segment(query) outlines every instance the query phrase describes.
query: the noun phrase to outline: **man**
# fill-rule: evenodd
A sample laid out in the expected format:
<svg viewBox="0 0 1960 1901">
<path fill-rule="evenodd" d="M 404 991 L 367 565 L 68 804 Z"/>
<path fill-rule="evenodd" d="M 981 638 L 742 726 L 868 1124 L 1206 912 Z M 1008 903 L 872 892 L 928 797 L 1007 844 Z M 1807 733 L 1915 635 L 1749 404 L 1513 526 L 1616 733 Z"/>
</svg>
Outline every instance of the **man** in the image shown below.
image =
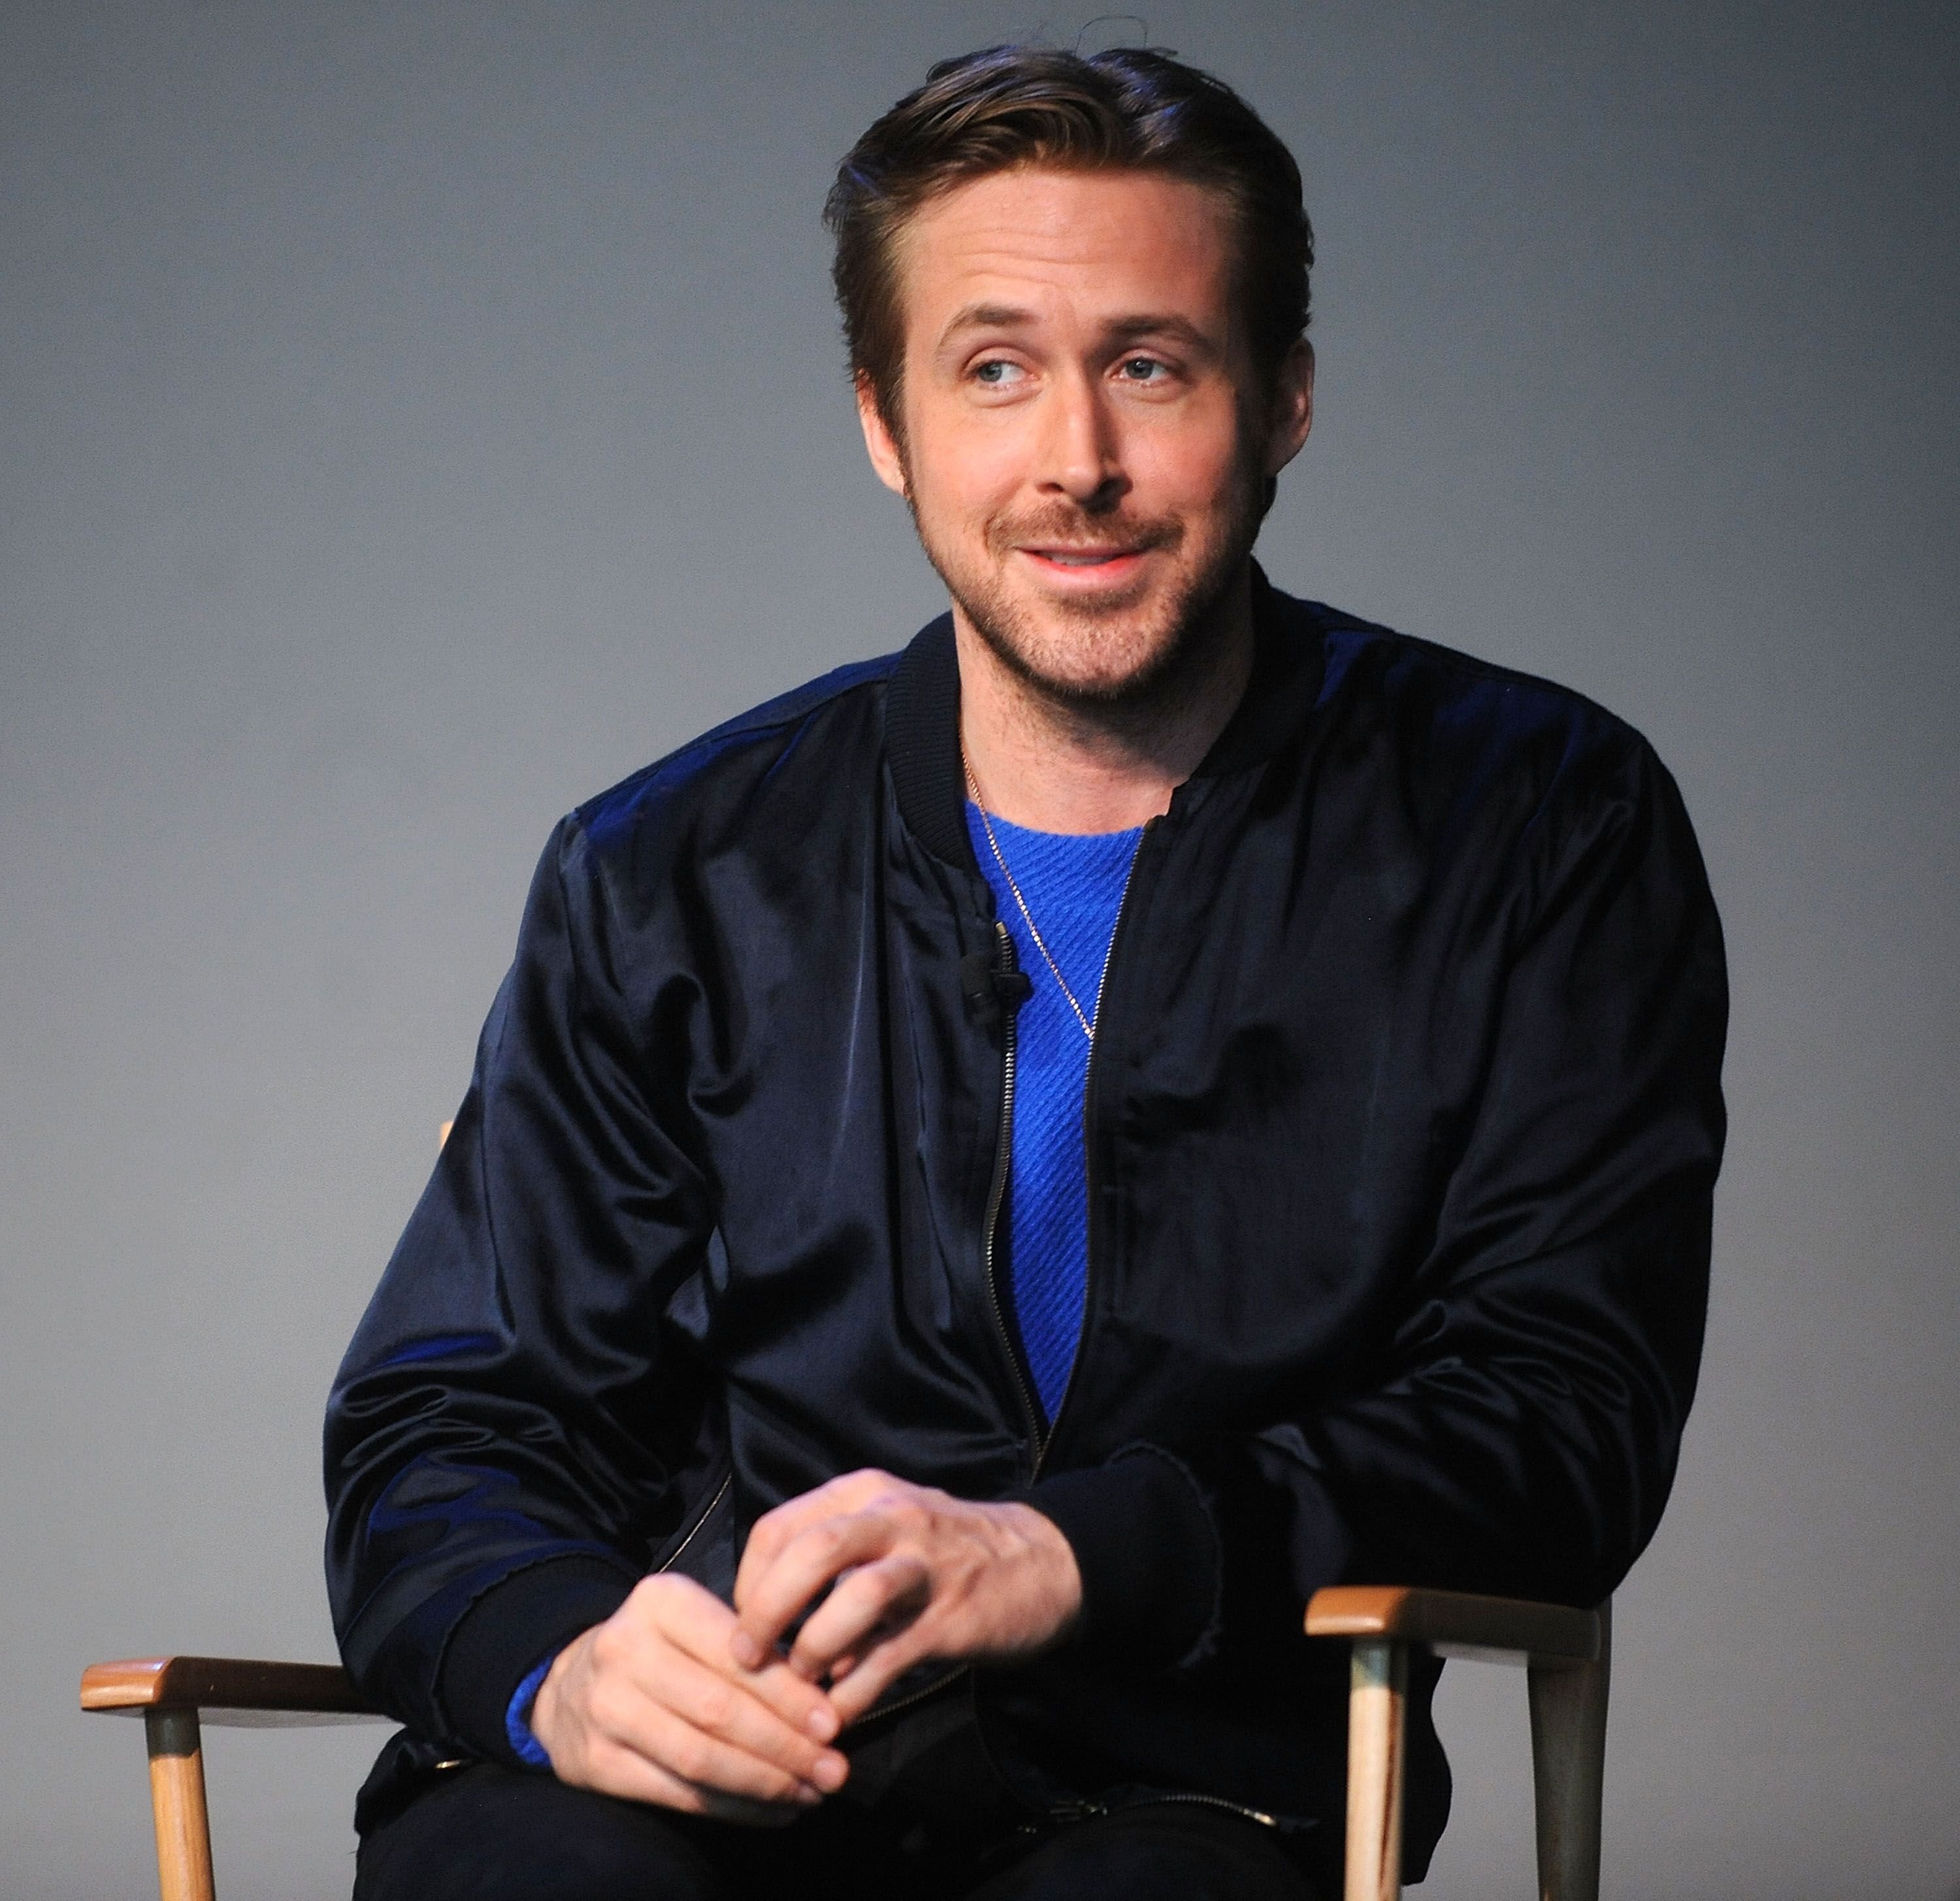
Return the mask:
<svg viewBox="0 0 1960 1901">
<path fill-rule="evenodd" d="M 1578 697 L 1277 593 L 1249 558 L 1274 481 L 1309 430 L 1308 229 L 1292 160 L 1236 95 L 1164 56 L 1001 49 L 947 64 L 867 132 L 843 164 L 829 210 L 864 435 L 878 476 L 907 501 L 953 607 L 897 656 L 842 671 L 716 731 L 573 814 L 549 845 L 450 1141 L 342 1369 L 329 1421 L 329 1577 L 348 1667 L 408 1725 L 362 1793 L 361 1892 L 373 1894 L 1300 1896 L 1338 1880 L 1345 1663 L 1303 1638 L 1301 1606 L 1326 1583 L 1391 1579 L 1589 1603 L 1611 1590 L 1651 1534 L 1669 1483 L 1700 1350 L 1725 1005 L 1719 930 L 1678 796 L 1640 737 Z M 1447 1774 L 1426 1715 L 1433 1667 L 1413 1685 L 1408 1862 L 1420 1874 L 1447 1810 Z"/>
</svg>

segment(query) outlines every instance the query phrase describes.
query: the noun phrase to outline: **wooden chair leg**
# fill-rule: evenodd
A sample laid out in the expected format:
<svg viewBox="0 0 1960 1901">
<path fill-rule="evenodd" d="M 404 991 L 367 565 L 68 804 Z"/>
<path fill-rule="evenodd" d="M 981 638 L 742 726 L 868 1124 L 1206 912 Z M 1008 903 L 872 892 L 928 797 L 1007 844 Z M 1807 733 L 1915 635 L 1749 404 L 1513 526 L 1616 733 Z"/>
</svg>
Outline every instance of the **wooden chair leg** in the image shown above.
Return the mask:
<svg viewBox="0 0 1960 1901">
<path fill-rule="evenodd" d="M 1528 1673 L 1535 1800 L 1538 1870 L 1542 1901 L 1598 1901 L 1605 1740 L 1610 1676 L 1610 1604 L 1600 1607 L 1600 1651 L 1596 1662 L 1558 1666 L 1533 1664 Z"/>
<path fill-rule="evenodd" d="M 198 1712 L 193 1708 L 153 1708 L 145 1712 L 161 1901 L 214 1901 L 215 1894 Z"/>
<path fill-rule="evenodd" d="M 1356 1641 L 1352 1651 L 1344 1901 L 1399 1901 L 1402 1833 L 1407 1647 L 1402 1641 Z"/>
</svg>

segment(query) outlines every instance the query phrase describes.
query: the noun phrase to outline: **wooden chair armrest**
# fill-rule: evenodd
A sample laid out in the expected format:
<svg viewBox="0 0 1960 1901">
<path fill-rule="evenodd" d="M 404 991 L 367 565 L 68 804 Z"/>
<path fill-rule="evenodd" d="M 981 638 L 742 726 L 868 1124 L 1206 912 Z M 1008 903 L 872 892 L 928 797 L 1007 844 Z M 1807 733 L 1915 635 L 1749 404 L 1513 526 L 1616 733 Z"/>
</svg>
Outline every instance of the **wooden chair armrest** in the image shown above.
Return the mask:
<svg viewBox="0 0 1960 1901">
<path fill-rule="evenodd" d="M 1304 1626 L 1309 1636 L 1421 1642 L 1441 1654 L 1542 1665 L 1589 1664 L 1599 1659 L 1602 1650 L 1600 1619 L 1594 1610 L 1519 1600 L 1398 1586 L 1348 1586 L 1325 1588 L 1315 1594 L 1307 1608 Z"/>
<path fill-rule="evenodd" d="M 171 1710 L 200 1711 L 209 1721 L 255 1727 L 376 1719 L 383 1715 L 357 1690 L 343 1668 L 329 1665 L 187 1656 L 172 1656 L 94 1664 L 84 1670 L 79 1700 L 82 1710 L 132 1715 Z"/>
</svg>

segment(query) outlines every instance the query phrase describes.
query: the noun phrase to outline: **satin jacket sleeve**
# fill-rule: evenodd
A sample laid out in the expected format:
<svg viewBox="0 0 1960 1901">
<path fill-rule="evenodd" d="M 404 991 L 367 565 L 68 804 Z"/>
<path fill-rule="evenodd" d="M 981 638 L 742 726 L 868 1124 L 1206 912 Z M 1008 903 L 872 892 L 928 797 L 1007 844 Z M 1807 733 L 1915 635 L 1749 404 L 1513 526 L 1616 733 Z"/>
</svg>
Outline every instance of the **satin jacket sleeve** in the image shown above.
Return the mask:
<svg viewBox="0 0 1960 1901">
<path fill-rule="evenodd" d="M 473 1080 L 447 1145 L 343 1362 L 330 1403 L 325 1440 L 329 1594 L 345 1661 L 357 1680 L 422 1736 L 462 1740 L 477 1755 L 508 1756 L 505 1715 L 514 1686 L 536 1663 L 622 1603 L 686 1505 L 681 1470 L 697 1444 L 705 1384 L 667 1317 L 675 1295 L 702 1266 L 714 1221 L 705 1178 L 687 1152 L 682 1100 L 657 1101 L 639 1056 L 648 1027 L 625 1021 L 604 880 L 582 874 L 586 836 L 571 819 L 553 836 L 533 879 L 514 961 L 482 1033 Z"/>
</svg>

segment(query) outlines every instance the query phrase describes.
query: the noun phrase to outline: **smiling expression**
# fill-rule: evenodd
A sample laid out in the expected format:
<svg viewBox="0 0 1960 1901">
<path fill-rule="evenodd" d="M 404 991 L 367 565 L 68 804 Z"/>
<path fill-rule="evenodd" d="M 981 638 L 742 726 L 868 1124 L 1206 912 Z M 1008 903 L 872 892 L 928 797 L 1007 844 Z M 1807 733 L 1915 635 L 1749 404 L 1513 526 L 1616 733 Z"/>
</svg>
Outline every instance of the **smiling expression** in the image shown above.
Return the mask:
<svg viewBox="0 0 1960 1901">
<path fill-rule="evenodd" d="M 1242 590 L 1265 481 L 1298 451 L 1310 416 L 1311 354 L 1297 345 L 1273 392 L 1259 386 L 1233 307 L 1235 230 L 1225 201 L 1209 188 L 1150 172 L 1061 170 L 1023 166 L 956 186 L 920 209 L 902 232 L 899 263 L 905 323 L 900 433 L 887 428 L 867 386 L 859 390 L 867 444 L 881 477 L 908 499 L 924 547 L 952 594 L 956 613 L 1017 677 L 1051 699 L 1079 706 L 1144 699 L 1207 642 Z"/>
</svg>

